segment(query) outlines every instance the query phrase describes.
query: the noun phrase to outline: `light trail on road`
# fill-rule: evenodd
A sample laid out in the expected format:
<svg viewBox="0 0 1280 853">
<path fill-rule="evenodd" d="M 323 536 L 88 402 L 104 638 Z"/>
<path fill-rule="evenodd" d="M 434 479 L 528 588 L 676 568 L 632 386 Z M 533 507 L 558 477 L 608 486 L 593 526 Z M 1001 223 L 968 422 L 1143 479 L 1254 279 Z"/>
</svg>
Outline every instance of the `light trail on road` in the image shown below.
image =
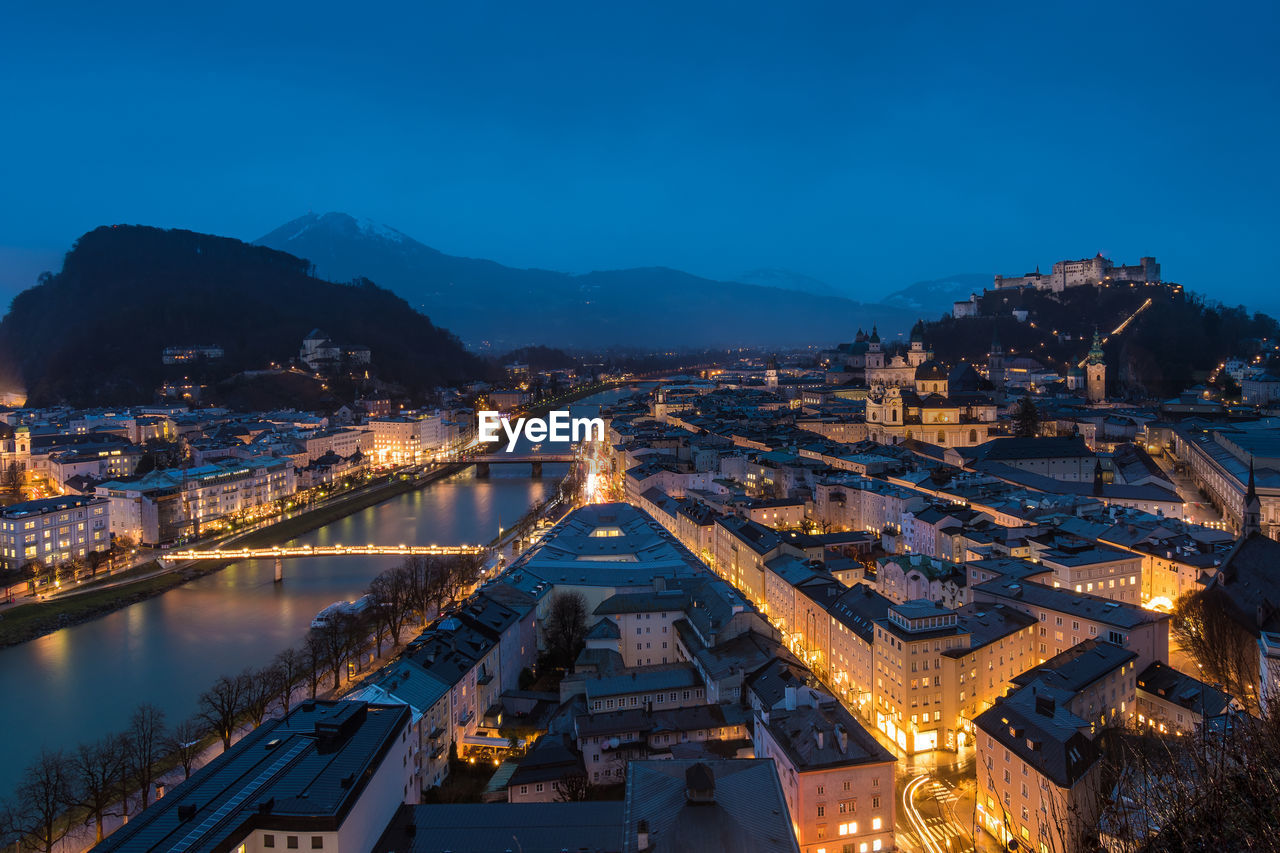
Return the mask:
<svg viewBox="0 0 1280 853">
<path fill-rule="evenodd" d="M 903 807 L 909 821 L 921 842 L 921 844 L 928 853 L 946 853 L 936 841 L 926 826 L 923 818 L 915 807 L 914 800 L 914 791 L 931 778 L 927 773 L 913 778 L 905 787 L 902 794 Z"/>
</svg>

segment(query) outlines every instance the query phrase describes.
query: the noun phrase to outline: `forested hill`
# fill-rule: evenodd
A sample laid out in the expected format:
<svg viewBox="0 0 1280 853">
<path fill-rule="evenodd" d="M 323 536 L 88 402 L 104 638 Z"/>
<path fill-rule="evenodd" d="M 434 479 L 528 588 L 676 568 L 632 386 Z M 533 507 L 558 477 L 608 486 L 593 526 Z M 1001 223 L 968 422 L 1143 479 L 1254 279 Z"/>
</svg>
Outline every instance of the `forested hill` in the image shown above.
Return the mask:
<svg viewBox="0 0 1280 853">
<path fill-rule="evenodd" d="M 992 290 L 979 299 L 979 317 L 958 319 L 947 316 L 924 327 L 925 339 L 941 360 L 985 361 L 993 339 L 997 337 L 1007 357 L 1028 356 L 1063 373 L 1086 356 L 1095 328 L 1107 339 L 1104 350 L 1112 393 L 1167 397 L 1192 384 L 1205 381 L 1216 366 L 1228 357 L 1261 355 L 1266 365 L 1275 353 L 1277 322 L 1267 315 L 1249 312 L 1244 306 L 1228 307 L 1209 301 L 1174 284 L 1131 285 L 1123 282 L 1105 285 L 1071 287 L 1059 295 L 1028 289 Z M 1012 313 L 1017 309 L 1027 310 L 1026 321 L 1019 321 Z M 1119 334 L 1114 331 L 1130 316 L 1135 318 Z"/>
<path fill-rule="evenodd" d="M 220 345 L 226 357 L 207 367 L 216 379 L 295 358 L 304 335 L 318 326 L 340 344 L 363 344 L 372 350 L 373 371 L 413 393 L 432 386 L 482 376 L 486 367 L 450 333 L 436 326 L 393 293 L 366 281 L 343 285 L 310 277 L 308 262 L 279 251 L 207 234 L 138 226 L 101 227 L 81 237 L 66 256 L 62 270 L 18 295 L 0 325 L 0 352 L 11 383 L 25 387 L 31 404 L 115 405 L 150 400 L 158 386 L 175 372 L 161 363 L 162 350 L 167 346 Z"/>
</svg>

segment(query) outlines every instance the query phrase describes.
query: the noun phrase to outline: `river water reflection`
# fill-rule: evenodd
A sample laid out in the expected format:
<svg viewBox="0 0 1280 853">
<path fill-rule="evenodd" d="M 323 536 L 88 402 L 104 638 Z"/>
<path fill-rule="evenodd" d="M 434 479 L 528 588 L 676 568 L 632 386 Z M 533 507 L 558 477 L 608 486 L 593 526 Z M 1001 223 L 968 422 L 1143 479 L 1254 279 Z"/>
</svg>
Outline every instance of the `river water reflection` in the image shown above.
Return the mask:
<svg viewBox="0 0 1280 853">
<path fill-rule="evenodd" d="M 285 562 L 285 582 L 274 584 L 272 561 L 246 561 L 103 617 L 0 652 L 0 726 L 5 743 L 0 755 L 0 794 L 12 790 L 25 766 L 37 756 L 42 746 L 68 748 L 124 728 L 133 709 L 142 702 L 155 703 L 173 724 L 193 714 L 197 696 L 221 675 L 266 664 L 277 652 L 300 642 L 316 612 L 334 601 L 359 596 L 373 577 L 400 560 L 395 557 L 332 557 Z M 568 465 L 547 465 L 542 480 L 531 479 L 528 466 L 493 466 L 489 479 L 476 479 L 473 469 L 346 517 L 293 541 L 307 544 L 454 544 L 486 542 L 539 501 L 553 493 Z M 612 390 L 583 402 L 606 405 L 628 392 Z M 574 405 L 574 416 L 594 414 L 593 407 Z"/>
</svg>

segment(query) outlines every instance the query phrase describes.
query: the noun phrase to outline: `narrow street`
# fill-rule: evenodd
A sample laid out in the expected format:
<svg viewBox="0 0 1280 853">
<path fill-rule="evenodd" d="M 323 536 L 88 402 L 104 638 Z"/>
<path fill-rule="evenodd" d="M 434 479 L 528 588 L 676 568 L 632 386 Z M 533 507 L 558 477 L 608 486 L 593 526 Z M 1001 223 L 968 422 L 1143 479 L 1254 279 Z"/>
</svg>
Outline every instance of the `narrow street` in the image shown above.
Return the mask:
<svg viewBox="0 0 1280 853">
<path fill-rule="evenodd" d="M 973 752 L 970 748 L 959 754 L 937 751 L 901 758 L 902 764 L 897 780 L 898 814 L 896 829 L 899 849 L 908 853 L 968 853 L 975 850 L 973 834 Z M 988 850 L 980 836 L 978 850 Z"/>
<path fill-rule="evenodd" d="M 1184 518 L 1188 521 L 1220 529 L 1224 528 L 1224 518 L 1217 508 L 1202 495 L 1191 476 L 1183 471 L 1175 471 L 1174 460 L 1166 453 L 1151 456 L 1163 473 L 1172 483 L 1186 506 Z"/>
</svg>

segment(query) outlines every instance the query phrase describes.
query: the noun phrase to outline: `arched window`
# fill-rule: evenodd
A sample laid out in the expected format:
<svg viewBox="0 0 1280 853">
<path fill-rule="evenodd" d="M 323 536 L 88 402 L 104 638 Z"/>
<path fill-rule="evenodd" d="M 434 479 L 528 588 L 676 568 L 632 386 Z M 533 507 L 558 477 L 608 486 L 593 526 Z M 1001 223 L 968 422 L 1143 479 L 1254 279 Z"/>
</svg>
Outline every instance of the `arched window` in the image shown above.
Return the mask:
<svg viewBox="0 0 1280 853">
<path fill-rule="evenodd" d="M 969 432 L 969 444 L 977 444 L 978 440 L 976 429 L 971 429 Z"/>
<path fill-rule="evenodd" d="M 892 419 L 895 424 L 898 420 L 898 410 L 893 408 L 892 413 Z"/>
<path fill-rule="evenodd" d="M 937 434 L 937 445 L 944 445 L 946 437 L 945 435 L 945 431 L 939 430 Z"/>
<path fill-rule="evenodd" d="M 905 432 L 905 440 L 909 440 L 913 439 L 913 433 L 910 429 Z"/>
</svg>

